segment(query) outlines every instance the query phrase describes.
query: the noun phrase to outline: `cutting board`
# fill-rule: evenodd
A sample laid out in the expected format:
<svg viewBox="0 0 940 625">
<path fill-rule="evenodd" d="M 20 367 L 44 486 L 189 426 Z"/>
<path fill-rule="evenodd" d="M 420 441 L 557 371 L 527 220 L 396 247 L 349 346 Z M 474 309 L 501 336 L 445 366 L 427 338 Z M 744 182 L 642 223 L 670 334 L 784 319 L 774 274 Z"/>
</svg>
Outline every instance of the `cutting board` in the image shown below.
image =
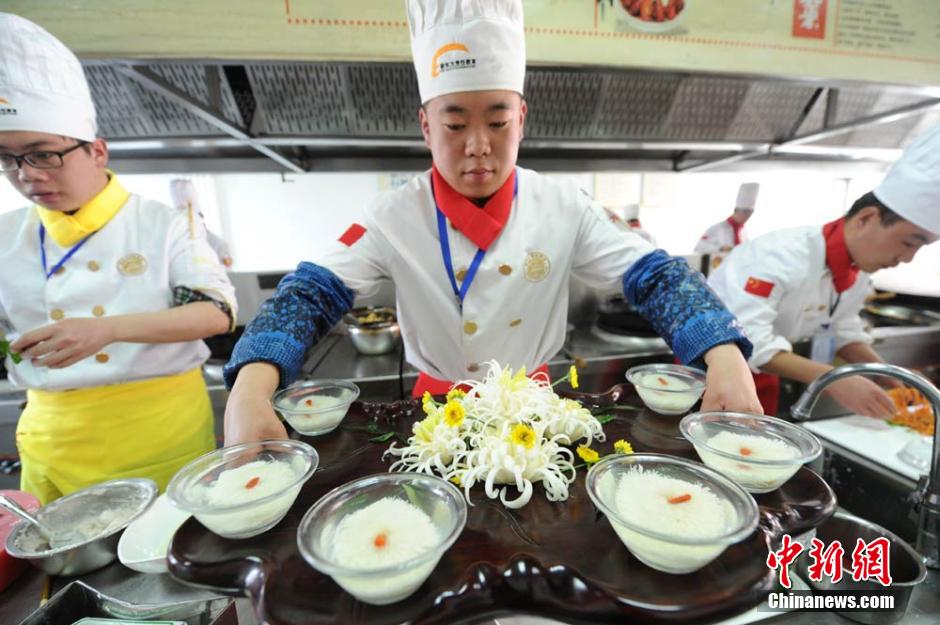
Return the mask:
<svg viewBox="0 0 940 625">
<path fill-rule="evenodd" d="M 898 455 L 906 445 L 922 436 L 913 430 L 905 427 L 892 426 L 879 419 L 855 415 L 808 422 L 802 425 L 818 436 L 835 443 L 874 462 L 915 481 L 926 472 L 900 459 Z"/>
</svg>

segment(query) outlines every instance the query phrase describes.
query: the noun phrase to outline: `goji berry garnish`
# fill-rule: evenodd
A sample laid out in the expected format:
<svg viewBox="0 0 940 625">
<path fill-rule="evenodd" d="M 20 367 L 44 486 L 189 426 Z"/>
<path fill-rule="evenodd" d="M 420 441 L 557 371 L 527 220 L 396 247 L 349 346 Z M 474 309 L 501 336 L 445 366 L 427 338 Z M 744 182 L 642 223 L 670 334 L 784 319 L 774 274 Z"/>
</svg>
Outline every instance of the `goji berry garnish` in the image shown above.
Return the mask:
<svg viewBox="0 0 940 625">
<path fill-rule="evenodd" d="M 683 494 L 669 498 L 668 501 L 671 504 L 678 504 L 686 502 L 691 500 L 692 496 L 688 493 L 683 493 Z"/>
<path fill-rule="evenodd" d="M 248 490 L 252 489 L 257 486 L 260 482 L 261 478 L 256 476 L 252 478 L 245 484 L 245 488 Z"/>
<path fill-rule="evenodd" d="M 373 543 L 376 548 L 383 548 L 387 545 L 388 537 L 385 532 L 381 532 L 374 537 Z"/>
</svg>

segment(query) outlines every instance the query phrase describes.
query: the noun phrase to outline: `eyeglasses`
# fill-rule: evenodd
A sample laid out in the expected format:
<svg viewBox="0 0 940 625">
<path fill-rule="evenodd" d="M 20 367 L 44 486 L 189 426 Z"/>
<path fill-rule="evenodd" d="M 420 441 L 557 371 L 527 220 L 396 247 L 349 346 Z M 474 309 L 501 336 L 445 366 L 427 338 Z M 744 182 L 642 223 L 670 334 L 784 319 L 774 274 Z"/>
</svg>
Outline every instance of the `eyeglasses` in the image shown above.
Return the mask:
<svg viewBox="0 0 940 625">
<path fill-rule="evenodd" d="M 71 152 L 89 144 L 87 141 L 80 141 L 79 143 L 63 151 L 52 151 L 48 150 L 36 151 L 20 155 L 6 154 L 0 154 L 0 171 L 5 172 L 14 171 L 18 170 L 23 162 L 37 169 L 54 169 L 62 167 L 64 163 L 63 157 Z"/>
</svg>

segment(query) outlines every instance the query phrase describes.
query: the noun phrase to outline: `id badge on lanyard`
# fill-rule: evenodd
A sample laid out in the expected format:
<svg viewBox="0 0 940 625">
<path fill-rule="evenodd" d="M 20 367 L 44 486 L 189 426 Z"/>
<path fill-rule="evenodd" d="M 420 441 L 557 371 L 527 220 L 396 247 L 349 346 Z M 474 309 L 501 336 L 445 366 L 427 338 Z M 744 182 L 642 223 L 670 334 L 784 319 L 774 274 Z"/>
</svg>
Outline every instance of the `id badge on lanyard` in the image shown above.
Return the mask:
<svg viewBox="0 0 940 625">
<path fill-rule="evenodd" d="M 811 347 L 811 360 L 827 364 L 831 364 L 835 357 L 836 337 L 835 331 L 830 323 L 825 323 L 817 332 L 813 337 Z"/>
<path fill-rule="evenodd" d="M 836 334 L 832 317 L 841 299 L 841 292 L 835 297 L 835 301 L 830 303 L 829 312 L 829 319 L 827 323 L 822 324 L 821 328 L 814 334 L 811 346 L 811 360 L 827 364 L 831 364 L 835 358 L 836 352 Z"/>
</svg>

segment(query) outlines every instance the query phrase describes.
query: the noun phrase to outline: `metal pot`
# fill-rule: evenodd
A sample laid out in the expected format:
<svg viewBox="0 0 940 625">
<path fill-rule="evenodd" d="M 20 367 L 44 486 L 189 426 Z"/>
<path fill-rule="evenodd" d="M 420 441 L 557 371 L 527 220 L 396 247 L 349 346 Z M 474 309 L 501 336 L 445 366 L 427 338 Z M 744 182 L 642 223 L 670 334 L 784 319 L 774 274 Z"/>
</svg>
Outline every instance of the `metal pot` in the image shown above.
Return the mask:
<svg viewBox="0 0 940 625">
<path fill-rule="evenodd" d="M 940 314 L 929 310 L 893 304 L 871 303 L 865 306 L 864 311 L 884 324 L 911 326 L 928 326 L 940 324 Z"/>
<path fill-rule="evenodd" d="M 815 590 L 854 592 L 867 592 L 894 596 L 894 608 L 890 610 L 865 612 L 857 611 L 837 612 L 848 619 L 872 625 L 884 625 L 897 622 L 905 615 L 914 587 L 924 581 L 927 571 L 922 558 L 912 547 L 888 530 L 855 516 L 839 511 L 817 529 L 817 538 L 827 545 L 836 540 L 840 540 L 848 558 L 859 537 L 867 543 L 877 538 L 884 537 L 890 542 L 889 554 L 892 582 L 889 587 L 884 587 L 877 580 L 854 582 L 847 566 L 839 583 L 833 583 L 831 578 L 824 576 L 820 582 L 811 581 L 807 571 L 811 561 L 805 550 L 797 560 L 797 571 L 801 578 Z"/>
<path fill-rule="evenodd" d="M 389 307 L 360 307 L 352 310 L 344 318 L 351 341 L 359 353 L 365 355 L 377 355 L 392 352 L 396 347 L 400 339 L 400 329 L 396 319 L 395 310 Z"/>
<path fill-rule="evenodd" d="M 132 478 L 108 481 L 76 492 L 52 502 L 40 509 L 35 516 L 51 527 L 75 527 L 107 510 L 136 505 L 136 511 L 119 525 L 86 541 L 53 549 L 24 550 L 20 545 L 25 541 L 35 541 L 40 535 L 36 527 L 26 522 L 19 523 L 8 536 L 5 544 L 6 550 L 12 557 L 26 560 L 49 575 L 59 575 L 70 576 L 83 574 L 108 565 L 116 559 L 118 541 L 123 529 L 145 511 L 157 496 L 159 487 L 150 479 Z"/>
</svg>

